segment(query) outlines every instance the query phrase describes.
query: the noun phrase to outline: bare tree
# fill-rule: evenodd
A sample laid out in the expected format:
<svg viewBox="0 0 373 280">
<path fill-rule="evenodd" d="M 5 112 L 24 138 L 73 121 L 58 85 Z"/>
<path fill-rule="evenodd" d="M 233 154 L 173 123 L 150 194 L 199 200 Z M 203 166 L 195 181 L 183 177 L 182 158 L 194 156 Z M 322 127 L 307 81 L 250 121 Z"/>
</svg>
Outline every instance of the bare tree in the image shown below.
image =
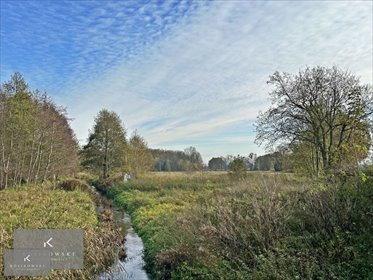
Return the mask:
<svg viewBox="0 0 373 280">
<path fill-rule="evenodd" d="M 373 112 L 372 107 L 372 87 L 368 85 L 361 85 L 358 78 L 350 73 L 336 68 L 314 67 L 316 68 L 307 68 L 296 75 L 276 72 L 271 76 L 268 83 L 274 86 L 274 90 L 270 94 L 272 101 L 272 107 L 257 118 L 257 136 L 256 140 L 259 144 L 266 143 L 268 148 L 280 143 L 292 144 L 303 143 L 309 143 L 313 150 L 315 169 L 317 174 L 321 171 L 331 171 L 343 163 L 342 155 L 355 155 L 355 162 L 366 157 L 371 142 L 370 133 Z"/>
</svg>

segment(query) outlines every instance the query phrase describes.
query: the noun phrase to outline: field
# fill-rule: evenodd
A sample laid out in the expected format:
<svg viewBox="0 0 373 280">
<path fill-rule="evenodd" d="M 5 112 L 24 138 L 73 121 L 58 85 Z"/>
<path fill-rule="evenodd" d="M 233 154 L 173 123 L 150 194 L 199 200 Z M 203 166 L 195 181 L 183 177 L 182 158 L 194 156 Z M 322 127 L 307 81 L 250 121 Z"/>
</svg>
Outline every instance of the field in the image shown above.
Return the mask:
<svg viewBox="0 0 373 280">
<path fill-rule="evenodd" d="M 95 204 L 90 196 L 85 192 L 78 190 L 67 191 L 60 189 L 53 189 L 50 183 L 42 185 L 31 185 L 11 188 L 0 192 L 0 231 L 2 235 L 0 250 L 0 271 L 3 271 L 3 249 L 12 248 L 13 232 L 15 228 L 30 228 L 34 229 L 51 228 L 60 228 L 64 229 L 75 228 L 83 228 L 85 233 L 84 238 L 85 255 L 84 268 L 80 270 L 54 270 L 49 277 L 39 278 L 37 279 L 92 279 L 97 272 L 102 270 L 113 261 L 114 256 L 112 250 L 116 236 L 116 232 L 111 225 L 99 219 L 95 209 Z M 28 279 L 27 277 L 17 278 L 18 279 Z"/>
<path fill-rule="evenodd" d="M 370 248 L 373 248 L 373 180 L 369 177 L 357 177 L 341 182 L 332 182 L 312 181 L 296 177 L 292 174 L 260 173 L 253 172 L 237 178 L 226 173 L 152 173 L 137 179 L 116 185 L 110 189 L 109 195 L 117 205 L 126 209 L 131 215 L 134 226 L 145 243 L 145 258 L 147 269 L 157 279 L 373 279 L 373 256 Z"/>
</svg>

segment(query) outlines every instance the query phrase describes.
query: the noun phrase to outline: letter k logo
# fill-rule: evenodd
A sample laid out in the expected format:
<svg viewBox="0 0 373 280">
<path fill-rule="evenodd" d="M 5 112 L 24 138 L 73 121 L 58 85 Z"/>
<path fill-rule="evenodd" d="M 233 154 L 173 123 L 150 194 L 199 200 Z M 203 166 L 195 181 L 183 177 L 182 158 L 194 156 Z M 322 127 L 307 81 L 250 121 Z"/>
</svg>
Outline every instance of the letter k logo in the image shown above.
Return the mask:
<svg viewBox="0 0 373 280">
<path fill-rule="evenodd" d="M 24 258 L 24 262 L 28 261 L 28 262 L 32 261 L 30 259 L 30 255 L 28 255 Z"/>
<path fill-rule="evenodd" d="M 49 243 L 53 238 L 52 237 L 50 238 L 45 242 L 44 243 L 44 247 L 47 247 L 47 245 L 51 247 L 53 247 L 53 245 Z"/>
</svg>

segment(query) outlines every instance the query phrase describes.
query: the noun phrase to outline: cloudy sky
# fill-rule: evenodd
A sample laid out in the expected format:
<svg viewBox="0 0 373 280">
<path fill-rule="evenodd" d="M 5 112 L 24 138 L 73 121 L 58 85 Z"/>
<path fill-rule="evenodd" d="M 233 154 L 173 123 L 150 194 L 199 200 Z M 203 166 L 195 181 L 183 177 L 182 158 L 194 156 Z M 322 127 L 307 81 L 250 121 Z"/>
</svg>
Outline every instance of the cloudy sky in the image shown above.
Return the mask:
<svg viewBox="0 0 373 280">
<path fill-rule="evenodd" d="M 251 152 L 263 153 L 264 149 L 254 144 L 255 134 L 254 121 L 259 112 L 269 107 L 268 93 L 271 89 L 266 83 L 268 76 L 277 70 L 294 73 L 308 65 L 338 66 L 360 76 L 363 83 L 373 83 L 373 1 L 363 1 L 182 1 L 2 1 L 0 33 L 1 37 L 0 66 L 1 83 L 7 80 L 14 71 L 22 72 L 32 89 L 46 90 L 57 103 L 67 107 L 69 115 L 73 120 L 71 124 L 79 140 L 83 144 L 93 123 L 93 118 L 101 108 L 105 108 L 116 111 L 121 117 L 130 135 L 136 129 L 148 142 L 151 147 L 174 149 L 183 149 L 188 146 L 195 146 L 202 154 L 205 161 L 214 156 L 233 154 L 245 155 Z"/>
</svg>

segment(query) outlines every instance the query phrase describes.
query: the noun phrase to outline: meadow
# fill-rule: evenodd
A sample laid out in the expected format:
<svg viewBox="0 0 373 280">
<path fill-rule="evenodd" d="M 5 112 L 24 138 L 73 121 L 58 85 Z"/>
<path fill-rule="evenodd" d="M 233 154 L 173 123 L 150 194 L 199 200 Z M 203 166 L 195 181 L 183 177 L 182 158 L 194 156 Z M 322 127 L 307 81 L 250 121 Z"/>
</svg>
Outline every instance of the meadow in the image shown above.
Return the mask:
<svg viewBox="0 0 373 280">
<path fill-rule="evenodd" d="M 298 177 L 293 174 L 279 173 L 252 172 L 238 176 L 221 172 L 196 172 L 192 173 L 150 173 L 139 178 L 123 183 L 116 183 L 108 192 L 108 196 L 113 199 L 116 205 L 122 207 L 130 213 L 135 228 L 144 241 L 146 268 L 155 279 L 373 279 L 373 255 L 370 249 L 373 248 L 373 178 L 368 176 L 357 176 L 343 180 L 312 180 Z"/>
<path fill-rule="evenodd" d="M 113 224 L 107 221 L 96 212 L 96 207 L 95 202 L 98 202 L 93 195 L 87 192 L 85 183 L 76 180 L 64 181 L 55 189 L 52 183 L 26 185 L 19 187 L 14 187 L 0 191 L 0 231 L 2 236 L 0 249 L 0 271 L 3 272 L 4 266 L 3 260 L 4 250 L 13 248 L 13 231 L 17 228 L 39 229 L 48 228 L 58 228 L 67 229 L 80 228 L 84 229 L 84 246 L 85 250 L 84 259 L 84 268 L 77 270 L 53 270 L 49 277 L 17 277 L 17 279 L 94 279 L 95 275 L 104 270 L 114 261 L 115 255 L 112 249 L 119 244 L 120 236 Z M 16 279 L 13 277 L 7 277 L 4 279 Z"/>
</svg>

